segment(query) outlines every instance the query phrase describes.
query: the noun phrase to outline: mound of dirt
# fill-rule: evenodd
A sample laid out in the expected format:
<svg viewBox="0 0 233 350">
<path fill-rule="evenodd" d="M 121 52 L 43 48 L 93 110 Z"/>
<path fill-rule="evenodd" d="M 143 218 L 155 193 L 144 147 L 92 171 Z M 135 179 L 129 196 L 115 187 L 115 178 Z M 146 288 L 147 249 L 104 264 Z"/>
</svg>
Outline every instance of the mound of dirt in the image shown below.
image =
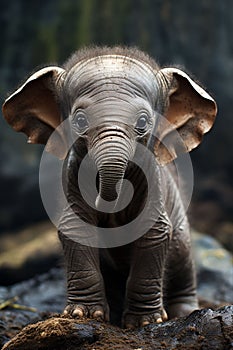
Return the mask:
<svg viewBox="0 0 233 350">
<path fill-rule="evenodd" d="M 209 309 L 197 310 L 187 317 L 182 318 L 166 322 L 158 325 L 152 324 L 137 330 L 124 330 L 114 326 L 91 320 L 77 320 L 59 315 L 27 326 L 11 340 L 3 346 L 2 350 L 65 350 L 94 350 L 125 349 L 144 350 L 155 349 L 160 350 L 165 349 L 170 350 L 174 349 L 187 350 L 187 349 L 200 350 L 206 349 L 213 350 L 230 350 L 233 346 L 233 306 L 227 306 L 215 311 Z"/>
</svg>

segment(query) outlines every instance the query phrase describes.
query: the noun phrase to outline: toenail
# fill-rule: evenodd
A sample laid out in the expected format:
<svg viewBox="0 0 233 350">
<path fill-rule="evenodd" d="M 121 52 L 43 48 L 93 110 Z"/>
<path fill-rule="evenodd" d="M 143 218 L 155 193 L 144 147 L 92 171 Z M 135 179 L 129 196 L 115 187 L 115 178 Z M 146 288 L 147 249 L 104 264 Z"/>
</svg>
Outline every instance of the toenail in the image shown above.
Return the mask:
<svg viewBox="0 0 233 350">
<path fill-rule="evenodd" d="M 103 317 L 103 312 L 99 310 L 98 310 L 94 312 L 93 315 L 94 318 Z"/>
<path fill-rule="evenodd" d="M 74 316 L 83 317 L 84 314 L 82 310 L 80 309 L 75 309 L 73 312 L 73 314 Z"/>
</svg>

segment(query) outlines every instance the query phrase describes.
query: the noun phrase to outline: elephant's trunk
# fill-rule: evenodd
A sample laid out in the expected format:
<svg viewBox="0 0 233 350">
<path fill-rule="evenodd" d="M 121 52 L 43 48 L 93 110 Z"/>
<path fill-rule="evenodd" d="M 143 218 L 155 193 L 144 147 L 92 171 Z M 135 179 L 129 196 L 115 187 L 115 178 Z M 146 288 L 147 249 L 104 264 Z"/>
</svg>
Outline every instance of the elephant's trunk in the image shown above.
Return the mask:
<svg viewBox="0 0 233 350">
<path fill-rule="evenodd" d="M 104 167 L 99 170 L 99 193 L 96 199 L 96 207 L 98 210 L 105 211 L 105 212 L 111 210 L 115 208 L 118 200 L 121 189 L 122 182 L 124 175 L 124 171 L 126 167 L 126 164 L 121 167 L 124 169 L 118 169 L 116 174 L 116 170 L 114 169 L 110 166 L 106 164 Z M 119 161 L 115 160 L 113 161 L 117 162 Z"/>
<path fill-rule="evenodd" d="M 118 127 L 103 128 L 92 141 L 91 153 L 97 167 L 99 174 L 99 193 L 96 199 L 96 208 L 101 211 L 107 212 L 111 211 L 115 208 L 120 196 L 121 188 L 125 172 L 129 159 L 131 159 L 133 154 L 133 150 L 130 138 L 128 132 L 122 128 Z"/>
</svg>

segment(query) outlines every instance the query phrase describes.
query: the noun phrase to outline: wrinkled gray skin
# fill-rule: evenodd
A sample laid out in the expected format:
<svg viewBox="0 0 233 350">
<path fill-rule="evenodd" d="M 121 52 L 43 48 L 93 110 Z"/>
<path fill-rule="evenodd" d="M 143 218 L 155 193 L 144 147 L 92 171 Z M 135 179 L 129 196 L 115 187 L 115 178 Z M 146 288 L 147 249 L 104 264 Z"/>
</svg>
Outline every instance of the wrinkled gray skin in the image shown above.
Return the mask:
<svg viewBox="0 0 233 350">
<path fill-rule="evenodd" d="M 123 326 L 130 328 L 144 325 L 154 322 L 158 323 L 170 318 L 186 315 L 198 307 L 196 292 L 195 275 L 191 253 L 189 227 L 181 198 L 175 182 L 166 167 L 158 166 L 174 159 L 179 151 L 173 149 L 167 153 L 152 135 L 159 126 L 160 113 L 177 126 L 176 130 L 183 130 L 182 136 L 185 145 L 182 152 L 190 150 L 200 142 L 202 134 L 209 130 L 213 123 L 216 112 L 216 105 L 209 95 L 201 92 L 177 71 L 160 70 L 155 63 L 138 51 L 106 48 L 91 50 L 75 56 L 65 65 L 64 70 L 52 67 L 35 77 L 8 99 L 3 107 L 3 112 L 8 122 L 18 131 L 24 131 L 29 137 L 30 142 L 46 143 L 52 131 L 59 123 L 54 120 L 58 117 L 60 122 L 69 117 L 71 124 L 71 133 L 77 140 L 67 155 L 62 151 L 61 142 L 57 145 L 47 145 L 49 150 L 61 157 L 66 157 L 64 172 L 64 180 L 67 198 L 75 213 L 95 226 L 112 228 L 128 223 L 140 213 L 145 203 L 148 191 L 154 192 L 143 220 L 152 222 L 151 228 L 139 238 L 129 244 L 113 248 L 95 248 L 81 244 L 69 238 L 70 231 L 78 236 L 83 228 L 64 211 L 59 228 L 59 237 L 63 246 L 67 271 L 67 305 L 64 312 L 79 318 L 84 316 L 109 320 L 109 301 L 111 310 L 119 315 L 113 321 L 118 322 L 121 316 Z M 77 180 L 80 163 L 88 151 L 91 160 L 98 170 L 99 174 L 98 182 L 99 194 L 95 202 L 96 208 L 91 208 L 82 197 Z M 154 163 L 148 168 L 155 184 L 154 188 L 148 188 L 143 172 L 132 162 L 137 151 L 138 142 L 155 152 Z M 104 213 L 104 202 L 121 201 L 121 184 L 123 178 L 130 180 L 134 187 L 134 196 L 127 208 L 116 213 Z M 38 90 L 37 82 L 42 81 L 43 88 Z M 35 98 L 30 102 L 30 94 L 37 94 Z M 168 111 L 171 104 L 175 104 L 174 110 Z M 179 109 L 183 115 L 178 123 Z M 182 93 L 189 94 L 184 99 L 184 107 Z M 120 187 L 118 195 L 116 189 L 117 183 Z M 22 118 L 22 126 L 17 125 Z M 29 102 L 24 106 L 25 98 Z M 186 130 L 186 123 L 191 120 Z M 34 129 L 39 130 L 35 136 Z"/>
</svg>

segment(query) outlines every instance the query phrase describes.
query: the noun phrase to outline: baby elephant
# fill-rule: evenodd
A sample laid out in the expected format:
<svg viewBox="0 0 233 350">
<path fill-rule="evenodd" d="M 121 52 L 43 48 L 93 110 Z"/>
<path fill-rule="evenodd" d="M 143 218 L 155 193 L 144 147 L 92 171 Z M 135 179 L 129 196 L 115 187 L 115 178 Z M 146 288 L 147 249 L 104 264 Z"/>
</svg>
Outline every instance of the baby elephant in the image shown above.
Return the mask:
<svg viewBox="0 0 233 350">
<path fill-rule="evenodd" d="M 123 327 L 134 328 L 188 314 L 198 307 L 194 267 L 191 253 L 189 228 L 184 207 L 175 177 L 166 164 L 171 162 L 181 153 L 189 152 L 201 142 L 203 136 L 213 125 L 217 110 L 215 101 L 182 70 L 175 68 L 161 68 L 147 55 L 136 49 L 116 47 L 99 47 L 77 51 L 63 67 L 49 66 L 35 73 L 3 103 L 3 112 L 5 119 L 15 130 L 24 132 L 28 137 L 28 142 L 47 144 L 47 150 L 63 161 L 63 185 L 68 205 L 63 208 L 58 229 L 58 233 L 63 247 L 67 271 L 67 305 L 64 312 L 78 318 L 87 317 L 118 322 L 121 318 Z M 94 178 L 94 191 L 89 178 L 90 172 Z"/>
</svg>

